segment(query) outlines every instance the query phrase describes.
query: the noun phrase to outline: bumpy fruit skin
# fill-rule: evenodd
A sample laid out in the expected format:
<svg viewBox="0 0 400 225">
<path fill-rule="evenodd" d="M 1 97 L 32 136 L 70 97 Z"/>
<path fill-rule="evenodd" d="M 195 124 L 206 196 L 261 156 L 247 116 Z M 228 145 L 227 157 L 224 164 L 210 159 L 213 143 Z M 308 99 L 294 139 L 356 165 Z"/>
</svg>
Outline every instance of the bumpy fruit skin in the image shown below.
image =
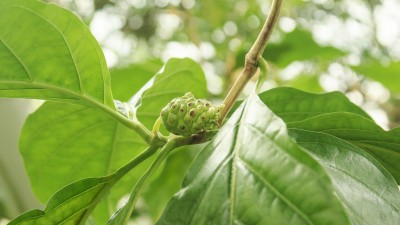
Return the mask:
<svg viewBox="0 0 400 225">
<path fill-rule="evenodd" d="M 195 99 L 192 93 L 188 92 L 183 97 L 175 98 L 166 105 L 162 110 L 160 114 L 162 119 L 163 123 L 167 130 L 176 135 L 189 136 L 211 130 L 217 129 L 218 125 L 217 121 L 220 119 L 221 113 L 220 113 L 224 106 L 225 105 L 214 106 L 208 101 L 200 99 Z"/>
</svg>

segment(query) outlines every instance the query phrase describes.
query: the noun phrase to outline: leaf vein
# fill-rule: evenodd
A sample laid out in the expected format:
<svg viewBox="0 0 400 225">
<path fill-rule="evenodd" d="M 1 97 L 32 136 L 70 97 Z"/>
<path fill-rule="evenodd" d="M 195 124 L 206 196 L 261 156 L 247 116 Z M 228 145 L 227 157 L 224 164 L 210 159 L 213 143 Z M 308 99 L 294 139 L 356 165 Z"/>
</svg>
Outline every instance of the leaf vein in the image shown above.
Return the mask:
<svg viewBox="0 0 400 225">
<path fill-rule="evenodd" d="M 25 10 L 30 12 L 43 20 L 53 27 L 55 28 L 55 29 L 63 39 L 67 47 L 69 53 L 73 62 L 75 71 L 76 71 L 79 87 L 79 91 L 80 89 L 81 93 L 85 93 L 83 89 L 82 81 L 81 80 L 80 73 L 77 66 L 76 60 L 72 53 L 71 47 L 67 40 L 65 36 L 57 26 L 49 20 L 38 13 L 28 8 L 22 6 L 14 5 L 12 6 L 17 7 Z"/>
<path fill-rule="evenodd" d="M 271 190 L 275 193 L 275 195 L 283 201 L 287 205 L 304 220 L 307 224 L 314 225 L 314 221 L 313 223 L 310 217 L 306 214 L 292 202 L 288 199 L 281 193 L 267 180 L 252 167 L 246 160 L 239 157 L 238 163 L 240 163 L 244 166 L 242 167 L 245 168 L 257 178 L 261 181 L 263 182 L 264 186 L 265 187 Z"/>
<path fill-rule="evenodd" d="M 0 40 L 4 45 L 12 54 L 18 61 L 20 63 L 24 70 L 29 80 L 32 81 L 32 78 L 28 71 L 27 67 L 26 66 L 23 62 L 21 58 L 20 60 L 20 56 L 19 58 L 18 56 L 6 42 L 0 37 Z"/>
</svg>

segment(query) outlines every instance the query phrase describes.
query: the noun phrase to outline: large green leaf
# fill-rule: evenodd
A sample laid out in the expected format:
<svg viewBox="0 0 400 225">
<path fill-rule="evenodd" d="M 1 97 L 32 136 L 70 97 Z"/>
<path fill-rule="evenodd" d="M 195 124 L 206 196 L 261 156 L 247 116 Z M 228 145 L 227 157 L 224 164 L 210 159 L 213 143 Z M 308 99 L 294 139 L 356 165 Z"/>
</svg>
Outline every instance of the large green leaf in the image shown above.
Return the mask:
<svg viewBox="0 0 400 225">
<path fill-rule="evenodd" d="M 137 95 L 131 100 L 132 104 L 140 105 L 137 111 L 137 118 L 150 129 L 158 117 L 161 110 L 165 105 L 174 98 L 182 96 L 188 92 L 192 92 L 196 98 L 207 98 L 207 93 L 206 82 L 204 73 L 199 64 L 188 58 L 182 59 L 170 59 L 163 68 L 160 73 L 157 74 L 152 82 L 151 86 L 144 90 L 144 92 Z"/>
<path fill-rule="evenodd" d="M 324 114 L 310 118 L 309 119 L 297 122 L 287 123 L 288 127 L 321 132 L 333 135 L 349 142 L 367 151 L 387 169 L 392 174 L 400 185 L 400 136 L 395 134 L 392 132 L 384 130 L 372 121 L 358 115 L 351 113 L 340 112 L 342 113 L 334 113 Z"/>
<path fill-rule="evenodd" d="M 377 81 L 384 85 L 387 88 L 393 92 L 400 93 L 400 62 L 393 62 L 388 65 L 384 65 L 379 62 L 375 60 L 373 61 L 370 60 L 365 63 L 358 66 L 351 67 L 352 69 L 359 73 L 364 75 L 367 77 Z"/>
<path fill-rule="evenodd" d="M 281 67 L 285 67 L 291 63 L 295 61 L 315 60 L 324 61 L 331 61 L 339 57 L 343 57 L 345 53 L 340 50 L 333 47 L 327 46 L 321 46 L 315 42 L 311 34 L 307 31 L 297 29 L 287 34 L 286 34 L 280 43 L 275 43 L 269 44 L 266 51 L 263 57 Z"/>
<path fill-rule="evenodd" d="M 82 178 L 106 176 L 125 164 L 148 145 L 136 134 L 108 116 L 101 111 L 82 105 L 66 104 L 47 102 L 28 118 L 23 130 L 20 142 L 21 151 L 24 158 L 26 168 L 36 194 L 44 202 L 57 190 L 72 182 Z M 120 181 L 113 189 L 110 196 L 107 200 L 108 207 L 111 211 L 116 207 L 116 203 L 124 194 L 128 193 L 148 165 L 147 163 L 135 169 L 136 173 L 131 173 Z M 173 82 L 168 87 L 179 90 L 180 76 L 172 77 L 168 76 L 168 80 L 159 81 L 160 86 L 165 82 Z M 196 79 L 187 79 L 186 84 L 190 87 L 195 87 L 200 94 L 206 92 L 206 86 L 197 84 Z M 139 89 L 136 83 L 126 82 L 114 87 L 124 89 L 128 86 L 135 90 Z M 158 74 L 155 79 L 162 79 L 165 74 Z M 143 100 L 142 107 L 146 106 L 147 102 Z M 163 107 L 165 103 L 161 102 L 159 108 Z M 106 216 L 102 219 L 108 219 L 107 214 L 101 212 Z M 145 113 L 153 113 L 150 111 L 141 111 Z M 177 95 L 182 95 L 186 92 L 181 92 Z M 144 122 L 149 121 L 144 118 Z M 157 90 L 162 92 L 161 88 Z M 187 62 L 190 60 L 182 60 Z"/>
<path fill-rule="evenodd" d="M 345 206 L 347 212 L 354 225 L 375 225 L 379 224 L 392 225 L 397 225 L 400 220 L 400 193 L 397 184 L 391 175 L 372 157 L 362 150 L 351 144 L 333 136 L 321 133 L 295 129 L 291 129 L 290 135 L 295 138 L 298 143 L 305 148 L 321 163 L 331 178 L 335 188 L 337 195 Z"/>
<path fill-rule="evenodd" d="M 46 109 L 41 108 L 32 115 L 28 120 L 25 126 L 30 126 L 23 130 L 22 137 L 26 135 L 35 134 L 37 130 L 31 130 L 31 123 L 37 124 L 32 126 L 41 126 L 41 123 L 48 123 L 62 127 L 67 127 L 60 130 L 68 129 L 72 134 L 77 134 L 75 141 L 77 146 L 91 146 L 89 150 L 82 147 L 75 149 L 64 145 L 64 154 L 70 154 L 80 156 L 86 158 L 91 158 L 91 155 L 99 155 L 92 144 L 93 140 L 88 138 L 88 134 L 101 141 L 95 141 L 101 150 L 101 154 L 109 153 L 109 162 L 114 164 L 113 168 L 105 169 L 108 164 L 99 164 L 102 166 L 90 166 L 83 162 L 76 172 L 68 173 L 68 179 L 58 176 L 54 176 L 56 172 L 65 171 L 69 172 L 71 167 L 75 163 L 70 158 L 57 154 L 53 154 L 53 161 L 54 167 L 43 167 L 39 165 L 47 164 L 46 159 L 32 158 L 29 153 L 34 149 L 36 153 L 43 154 L 51 150 L 52 146 L 47 145 L 46 142 L 53 142 L 53 134 L 42 138 L 43 143 L 35 143 L 33 147 L 38 146 L 32 150 L 30 145 L 25 150 L 27 153 L 25 160 L 25 166 L 34 168 L 29 174 L 31 177 L 33 187 L 42 202 L 46 202 L 49 197 L 57 190 L 73 181 L 89 176 L 103 176 L 115 171 L 118 166 L 122 165 L 128 160 L 142 150 L 146 145 L 138 136 L 105 115 L 100 111 L 95 110 L 85 106 L 55 103 L 51 103 L 53 107 L 47 107 L 48 102 L 45 105 Z M 113 88 L 119 97 L 130 96 L 141 88 L 147 76 L 141 77 L 141 70 L 136 70 L 136 68 L 141 68 L 141 65 L 132 65 L 126 68 L 113 70 Z M 135 169 L 136 174 L 130 174 L 120 181 L 112 190 L 106 201 L 101 201 L 99 209 L 96 208 L 95 213 L 96 221 L 101 224 L 106 222 L 110 215 L 103 210 L 115 209 L 118 201 L 134 184 L 134 180 L 137 180 L 144 171 L 148 163 Z M 81 127 L 75 125 L 82 123 L 78 120 L 87 121 L 94 118 L 103 118 L 104 122 L 103 126 L 93 127 L 94 133 L 90 129 L 83 132 L 79 130 L 86 127 L 84 123 Z M 74 118 L 72 122 L 65 118 L 71 116 L 72 112 L 79 109 L 87 113 L 78 113 Z M 112 130 L 104 129 L 106 127 L 112 127 L 119 131 L 115 135 L 111 135 Z M 140 77 L 143 82 L 135 82 L 130 77 Z M 51 118 L 46 115 L 56 115 L 53 121 L 46 121 Z M 114 154 L 118 155 L 124 159 L 112 159 Z M 58 134 L 58 132 L 51 128 L 47 132 Z M 43 176 L 51 177 L 51 179 L 35 179 Z M 27 139 L 21 138 L 21 147 Z M 60 111 L 65 111 L 65 115 L 58 115 Z M 85 170 L 79 170 L 79 168 L 85 168 Z M 63 145 L 61 140 L 59 145 Z M 122 82 L 123 78 L 127 81 Z M 33 116 L 39 113 L 39 116 Z M 45 125 L 43 129 L 47 129 Z M 103 160 L 107 160 L 106 156 Z"/>
<path fill-rule="evenodd" d="M 400 138 L 391 132 L 387 132 L 374 123 L 364 111 L 349 101 L 342 93 L 334 92 L 323 94 L 313 94 L 304 92 L 291 88 L 276 88 L 260 94 L 262 101 L 275 113 L 285 121 L 289 127 L 299 128 L 307 130 L 320 131 L 330 134 L 351 142 L 357 146 L 367 151 L 375 157 L 395 178 L 399 183 L 400 179 L 400 167 L 399 163 L 400 157 Z"/>
<path fill-rule="evenodd" d="M 34 113 L 29 116 L 22 131 L 20 142 L 20 150 L 24 159 L 27 173 L 31 179 L 32 187 L 39 199 L 45 202 L 51 195 L 62 187 L 74 181 L 88 177 L 95 177 L 104 176 L 112 173 L 125 164 L 147 146 L 136 133 L 120 124 L 100 111 L 87 106 L 68 104 L 64 104 L 53 102 L 47 102 Z"/>
<path fill-rule="evenodd" d="M 319 164 L 294 143 L 289 137 L 283 121 L 277 117 L 253 94 L 232 116 L 216 136 L 198 156 L 184 180 L 182 188 L 169 203 L 158 224 L 267 224 L 271 225 L 292 224 L 350 224 L 342 206 L 334 194 L 329 178 Z"/>
<path fill-rule="evenodd" d="M 112 108 L 114 107 L 112 99 L 109 74 L 103 54 L 97 42 L 88 29 L 73 13 L 53 5 L 34 0 L 1 0 L 0 6 L 0 97 L 34 98 L 77 101 L 87 104 L 101 105 L 103 104 Z"/>
<path fill-rule="evenodd" d="M 101 112 L 89 107 L 81 105 L 64 104 L 53 102 L 47 102 L 28 118 L 22 133 L 20 144 L 21 152 L 24 159 L 27 172 L 31 180 L 32 188 L 41 201 L 45 202 L 55 192 L 71 182 L 88 177 L 98 177 L 111 174 L 141 152 L 147 145 L 136 133 Z M 105 223 L 113 210 L 117 209 L 117 203 L 124 194 L 128 192 L 146 169 L 150 162 L 145 162 L 138 166 L 133 172 L 129 173 L 114 187 L 105 201 L 99 203 L 109 210 L 95 213 L 95 220 L 101 224 Z M 92 208 L 100 202 L 86 202 L 82 201 L 82 207 L 86 207 L 86 204 L 94 204 Z M 59 204 L 68 204 L 59 201 Z"/>
<path fill-rule="evenodd" d="M 341 92 L 333 92 L 322 94 L 315 94 L 304 92 L 293 88 L 283 87 L 269 90 L 259 95 L 262 101 L 276 114 L 283 119 L 286 123 L 303 120 L 318 115 L 333 112 L 349 112 L 357 114 L 366 118 L 370 119 L 370 116 L 357 106 L 350 102 Z"/>
</svg>

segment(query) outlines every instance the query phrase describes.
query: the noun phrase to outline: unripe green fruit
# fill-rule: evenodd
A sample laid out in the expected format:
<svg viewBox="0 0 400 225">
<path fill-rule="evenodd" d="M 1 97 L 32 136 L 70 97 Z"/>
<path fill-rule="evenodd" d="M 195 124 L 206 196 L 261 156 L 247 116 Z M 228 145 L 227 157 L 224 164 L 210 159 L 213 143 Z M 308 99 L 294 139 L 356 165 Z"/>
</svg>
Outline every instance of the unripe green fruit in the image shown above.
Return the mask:
<svg viewBox="0 0 400 225">
<path fill-rule="evenodd" d="M 225 105 L 214 106 L 209 102 L 205 100 L 199 99 L 195 99 L 192 93 L 190 92 L 181 97 L 175 98 L 165 106 L 162 110 L 160 114 L 164 125 L 168 131 L 177 135 L 188 136 L 195 134 L 199 134 L 206 131 L 216 129 L 218 128 L 218 121 L 221 116 L 220 112 Z"/>
</svg>

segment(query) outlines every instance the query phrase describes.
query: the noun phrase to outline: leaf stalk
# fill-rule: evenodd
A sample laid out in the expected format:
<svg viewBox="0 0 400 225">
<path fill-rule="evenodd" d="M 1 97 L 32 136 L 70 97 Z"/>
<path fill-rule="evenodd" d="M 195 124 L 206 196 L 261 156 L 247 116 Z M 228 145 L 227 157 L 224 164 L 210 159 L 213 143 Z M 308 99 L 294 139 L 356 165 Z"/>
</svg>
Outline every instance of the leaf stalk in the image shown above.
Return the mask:
<svg viewBox="0 0 400 225">
<path fill-rule="evenodd" d="M 127 224 L 132 213 L 135 207 L 136 203 L 144 189 L 150 181 L 149 179 L 154 173 L 161 164 L 167 157 L 171 151 L 180 146 L 190 143 L 191 138 L 187 138 L 180 136 L 172 136 L 168 141 L 162 148 L 160 152 L 149 168 L 136 184 L 132 191 L 128 200 L 126 204 L 120 209 L 114 215 L 107 224 L 119 224 L 123 225 Z"/>
</svg>

